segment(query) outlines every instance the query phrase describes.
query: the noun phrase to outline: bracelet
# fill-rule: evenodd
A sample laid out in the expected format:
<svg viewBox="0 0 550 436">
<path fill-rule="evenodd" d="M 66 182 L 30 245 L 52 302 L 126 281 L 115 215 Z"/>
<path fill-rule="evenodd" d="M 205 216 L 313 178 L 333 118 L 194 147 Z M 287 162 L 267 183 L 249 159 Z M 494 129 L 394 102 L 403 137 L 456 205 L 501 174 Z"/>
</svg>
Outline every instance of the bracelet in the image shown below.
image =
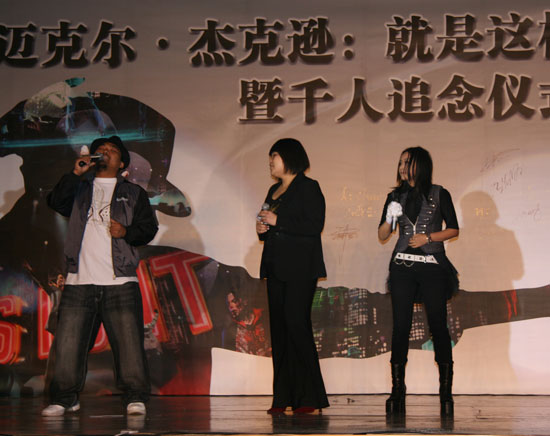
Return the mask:
<svg viewBox="0 0 550 436">
<path fill-rule="evenodd" d="M 431 234 L 426 234 L 427 238 L 427 243 L 432 243 L 432 241 Z"/>
</svg>

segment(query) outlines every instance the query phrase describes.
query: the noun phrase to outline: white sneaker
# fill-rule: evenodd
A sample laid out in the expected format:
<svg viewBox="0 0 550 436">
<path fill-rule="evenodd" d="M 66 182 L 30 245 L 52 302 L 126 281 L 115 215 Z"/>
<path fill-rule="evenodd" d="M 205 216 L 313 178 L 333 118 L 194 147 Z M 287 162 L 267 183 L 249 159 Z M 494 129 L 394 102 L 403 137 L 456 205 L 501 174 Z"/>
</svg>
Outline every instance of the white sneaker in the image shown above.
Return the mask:
<svg viewBox="0 0 550 436">
<path fill-rule="evenodd" d="M 56 404 L 52 404 L 41 411 L 42 416 L 60 416 L 64 415 L 65 411 L 71 412 L 75 412 L 79 410 L 80 406 L 79 402 L 76 403 L 76 404 L 70 407 L 66 408 L 64 406 Z"/>
<path fill-rule="evenodd" d="M 146 408 L 144 403 L 142 402 L 133 402 L 128 404 L 127 409 L 127 414 L 130 415 L 145 415 L 146 413 Z"/>
</svg>

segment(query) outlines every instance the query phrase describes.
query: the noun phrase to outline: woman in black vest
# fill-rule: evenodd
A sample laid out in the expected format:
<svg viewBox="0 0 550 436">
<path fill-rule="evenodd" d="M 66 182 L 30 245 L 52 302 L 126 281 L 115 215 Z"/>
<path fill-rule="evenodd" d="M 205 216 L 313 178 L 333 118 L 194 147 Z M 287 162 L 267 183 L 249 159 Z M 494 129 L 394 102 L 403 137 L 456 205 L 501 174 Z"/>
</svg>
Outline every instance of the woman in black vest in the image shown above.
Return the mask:
<svg viewBox="0 0 550 436">
<path fill-rule="evenodd" d="M 455 211 L 449 192 L 441 186 L 432 184 L 432 160 L 429 152 L 421 147 L 411 147 L 401 153 L 397 174 L 397 186 L 387 197 L 378 231 L 379 240 L 384 241 L 390 237 L 397 223 L 399 226 L 399 235 L 390 265 L 389 287 L 391 293 L 393 321 L 391 364 L 392 376 L 392 392 L 386 403 L 386 413 L 405 413 L 405 374 L 414 303 L 420 301 L 424 304 L 433 341 L 436 361 L 439 367 L 441 413 L 447 415 L 453 414 L 452 384 L 453 368 L 451 339 L 448 331 L 446 302 L 458 287 L 457 273 L 445 254 L 444 241 L 458 236 L 459 230 Z"/>
<path fill-rule="evenodd" d="M 273 385 L 273 404 L 267 412 L 273 414 L 282 413 L 290 406 L 295 413 L 314 413 L 329 405 L 320 369 L 311 323 L 311 306 L 318 278 L 326 276 L 321 243 L 321 234 L 325 218 L 325 201 L 318 182 L 305 176 L 304 172 L 309 168 L 309 159 L 300 141 L 288 138 L 277 141 L 269 151 L 270 175 L 278 181 L 269 190 L 256 224 L 257 233 L 264 244 L 261 265 L 260 276 L 267 279 L 274 376 Z"/>
</svg>

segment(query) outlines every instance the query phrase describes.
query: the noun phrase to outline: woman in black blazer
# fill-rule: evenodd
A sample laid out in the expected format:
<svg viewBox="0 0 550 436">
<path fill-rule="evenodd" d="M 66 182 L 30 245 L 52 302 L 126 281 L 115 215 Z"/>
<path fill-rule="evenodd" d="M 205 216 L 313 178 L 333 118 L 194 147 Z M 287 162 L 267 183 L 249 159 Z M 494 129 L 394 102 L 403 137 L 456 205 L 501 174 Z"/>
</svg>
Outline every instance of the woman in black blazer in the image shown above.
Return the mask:
<svg viewBox="0 0 550 436">
<path fill-rule="evenodd" d="M 296 413 L 315 413 L 322 408 L 329 406 L 321 373 L 311 323 L 311 306 L 318 278 L 326 276 L 321 243 L 321 234 L 325 218 L 325 201 L 318 182 L 305 176 L 303 172 L 309 168 L 309 159 L 300 141 L 288 138 L 277 141 L 272 147 L 269 154 L 271 176 L 278 180 L 269 190 L 256 224 L 256 229 L 260 239 L 264 242 L 260 273 L 261 277 L 267 279 L 274 376 L 273 385 L 273 404 L 267 413 L 283 413 L 288 406 Z"/>
</svg>

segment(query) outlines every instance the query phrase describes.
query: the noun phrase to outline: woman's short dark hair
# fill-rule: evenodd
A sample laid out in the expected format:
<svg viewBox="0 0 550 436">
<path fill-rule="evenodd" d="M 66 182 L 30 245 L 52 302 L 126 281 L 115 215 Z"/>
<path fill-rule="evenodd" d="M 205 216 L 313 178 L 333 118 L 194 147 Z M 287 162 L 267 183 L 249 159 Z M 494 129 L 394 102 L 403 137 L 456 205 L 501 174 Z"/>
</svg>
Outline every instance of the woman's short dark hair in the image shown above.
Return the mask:
<svg viewBox="0 0 550 436">
<path fill-rule="evenodd" d="M 425 149 L 419 146 L 408 148 L 402 151 L 401 156 L 405 153 L 409 153 L 409 161 L 407 169 L 409 179 L 414 180 L 415 189 L 427 197 L 431 188 L 432 184 L 433 163 L 430 153 Z M 397 180 L 398 186 L 401 186 L 403 182 L 400 177 L 399 170 L 399 165 L 398 163 L 397 176 Z"/>
<path fill-rule="evenodd" d="M 297 174 L 305 171 L 311 166 L 306 152 L 303 146 L 298 140 L 291 138 L 285 138 L 277 141 L 271 148 L 269 152 L 270 157 L 273 153 L 277 152 L 281 157 L 285 166 L 286 171 L 292 174 Z"/>
</svg>

